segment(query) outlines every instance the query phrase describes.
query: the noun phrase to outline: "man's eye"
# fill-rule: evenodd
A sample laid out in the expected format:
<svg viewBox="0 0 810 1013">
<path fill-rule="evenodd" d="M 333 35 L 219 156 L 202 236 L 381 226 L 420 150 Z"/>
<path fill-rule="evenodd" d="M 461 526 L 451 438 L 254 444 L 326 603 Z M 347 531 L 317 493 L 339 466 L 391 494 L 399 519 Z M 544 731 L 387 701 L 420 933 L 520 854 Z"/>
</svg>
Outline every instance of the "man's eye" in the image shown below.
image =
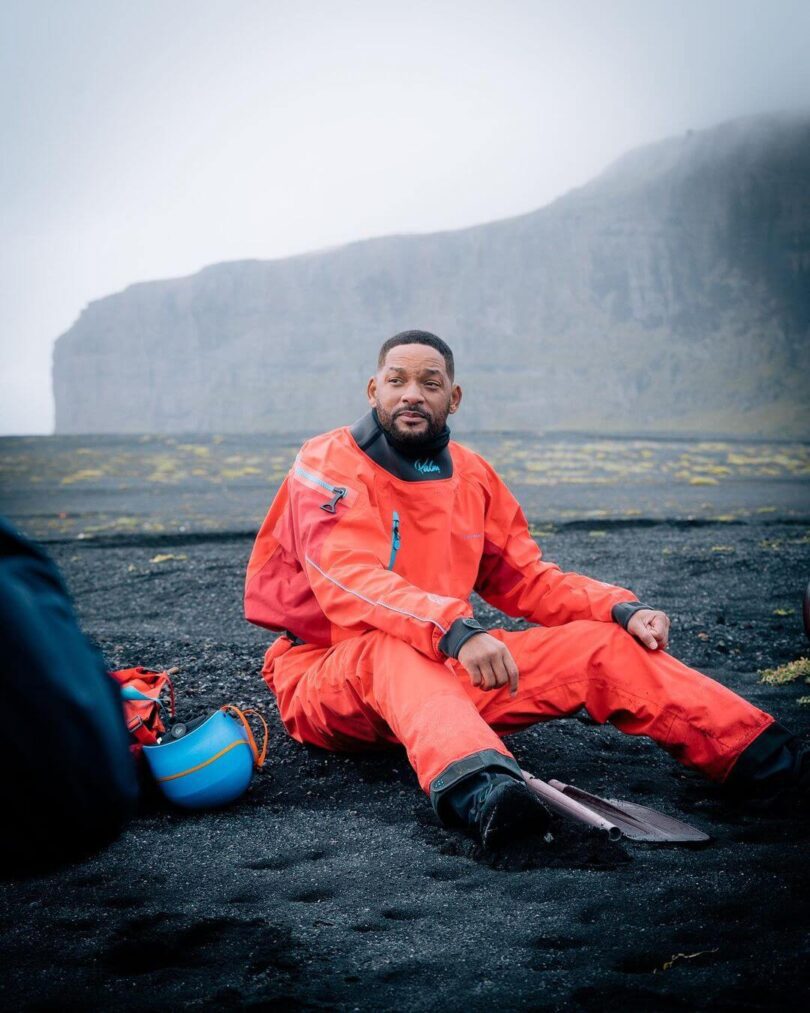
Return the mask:
<svg viewBox="0 0 810 1013">
<path fill-rule="evenodd" d="M 400 378 L 393 377 L 395 378 L 389 378 L 388 382 L 392 384 L 397 384 L 401 382 Z"/>
<path fill-rule="evenodd" d="M 427 386 L 434 389 L 440 389 L 440 385 L 438 383 L 434 382 L 430 382 L 425 385 Z"/>
</svg>

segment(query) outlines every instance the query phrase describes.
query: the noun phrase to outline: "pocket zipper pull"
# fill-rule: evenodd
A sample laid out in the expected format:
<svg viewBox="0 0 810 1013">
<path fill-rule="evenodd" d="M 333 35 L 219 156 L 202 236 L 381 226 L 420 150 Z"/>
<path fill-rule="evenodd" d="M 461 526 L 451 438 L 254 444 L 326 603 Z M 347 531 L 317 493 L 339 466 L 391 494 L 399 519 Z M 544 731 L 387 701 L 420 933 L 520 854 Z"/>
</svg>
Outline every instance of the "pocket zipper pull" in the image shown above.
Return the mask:
<svg viewBox="0 0 810 1013">
<path fill-rule="evenodd" d="M 333 497 L 329 502 L 321 504 L 321 509 L 331 514 L 336 513 L 336 506 L 340 499 L 347 495 L 347 489 L 342 487 L 335 487 Z"/>
<path fill-rule="evenodd" d="M 401 542 L 400 538 L 399 517 L 398 513 L 394 511 L 392 517 L 392 527 L 391 550 L 388 567 L 389 571 L 393 568 Z"/>
</svg>

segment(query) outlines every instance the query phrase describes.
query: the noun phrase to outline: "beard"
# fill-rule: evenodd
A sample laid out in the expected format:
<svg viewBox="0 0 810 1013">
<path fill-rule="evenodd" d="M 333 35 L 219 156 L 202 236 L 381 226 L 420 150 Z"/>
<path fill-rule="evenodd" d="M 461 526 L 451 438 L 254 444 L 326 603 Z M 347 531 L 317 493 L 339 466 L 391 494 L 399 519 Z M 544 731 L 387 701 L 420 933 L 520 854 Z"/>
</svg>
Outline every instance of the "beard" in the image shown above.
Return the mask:
<svg viewBox="0 0 810 1013">
<path fill-rule="evenodd" d="M 379 399 L 375 399 L 375 409 L 381 426 L 391 439 L 408 448 L 417 448 L 433 441 L 437 436 L 443 432 L 449 412 L 450 402 L 449 398 L 443 411 L 439 412 L 434 415 L 426 408 L 412 409 L 398 409 L 392 413 L 388 413 L 382 406 Z M 425 418 L 428 424 L 427 429 L 418 433 L 395 426 L 396 417 L 404 411 L 409 411 Z"/>
</svg>

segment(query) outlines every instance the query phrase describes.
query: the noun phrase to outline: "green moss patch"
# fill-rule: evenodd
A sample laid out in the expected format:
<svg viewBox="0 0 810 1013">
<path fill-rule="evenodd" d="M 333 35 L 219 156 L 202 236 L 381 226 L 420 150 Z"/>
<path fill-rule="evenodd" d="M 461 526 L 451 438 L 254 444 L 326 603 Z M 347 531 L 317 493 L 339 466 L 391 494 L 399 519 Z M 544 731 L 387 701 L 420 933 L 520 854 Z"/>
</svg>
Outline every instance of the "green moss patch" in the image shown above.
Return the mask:
<svg viewBox="0 0 810 1013">
<path fill-rule="evenodd" d="M 760 672 L 760 681 L 767 684 L 776 685 L 791 683 L 801 678 L 810 681 L 810 659 L 802 657 L 791 662 L 773 669 L 767 669 Z"/>
</svg>

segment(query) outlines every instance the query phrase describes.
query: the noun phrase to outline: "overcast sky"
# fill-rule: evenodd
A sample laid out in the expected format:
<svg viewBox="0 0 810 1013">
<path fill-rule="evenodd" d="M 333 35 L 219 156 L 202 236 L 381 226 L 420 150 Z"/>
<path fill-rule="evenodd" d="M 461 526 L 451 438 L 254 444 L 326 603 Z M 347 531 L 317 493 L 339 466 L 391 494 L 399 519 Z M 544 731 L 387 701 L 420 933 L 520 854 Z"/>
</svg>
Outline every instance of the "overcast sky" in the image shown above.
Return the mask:
<svg viewBox="0 0 810 1013">
<path fill-rule="evenodd" d="M 0 433 L 44 433 L 52 430 L 51 347 L 89 301 L 145 279 L 189 274 L 210 263 L 243 258 L 273 258 L 380 234 L 451 229 L 532 210 L 588 179 L 630 147 L 753 112 L 810 106 L 810 0 L 548 0 L 323 0 L 1 0 L 0 13 Z"/>
</svg>

